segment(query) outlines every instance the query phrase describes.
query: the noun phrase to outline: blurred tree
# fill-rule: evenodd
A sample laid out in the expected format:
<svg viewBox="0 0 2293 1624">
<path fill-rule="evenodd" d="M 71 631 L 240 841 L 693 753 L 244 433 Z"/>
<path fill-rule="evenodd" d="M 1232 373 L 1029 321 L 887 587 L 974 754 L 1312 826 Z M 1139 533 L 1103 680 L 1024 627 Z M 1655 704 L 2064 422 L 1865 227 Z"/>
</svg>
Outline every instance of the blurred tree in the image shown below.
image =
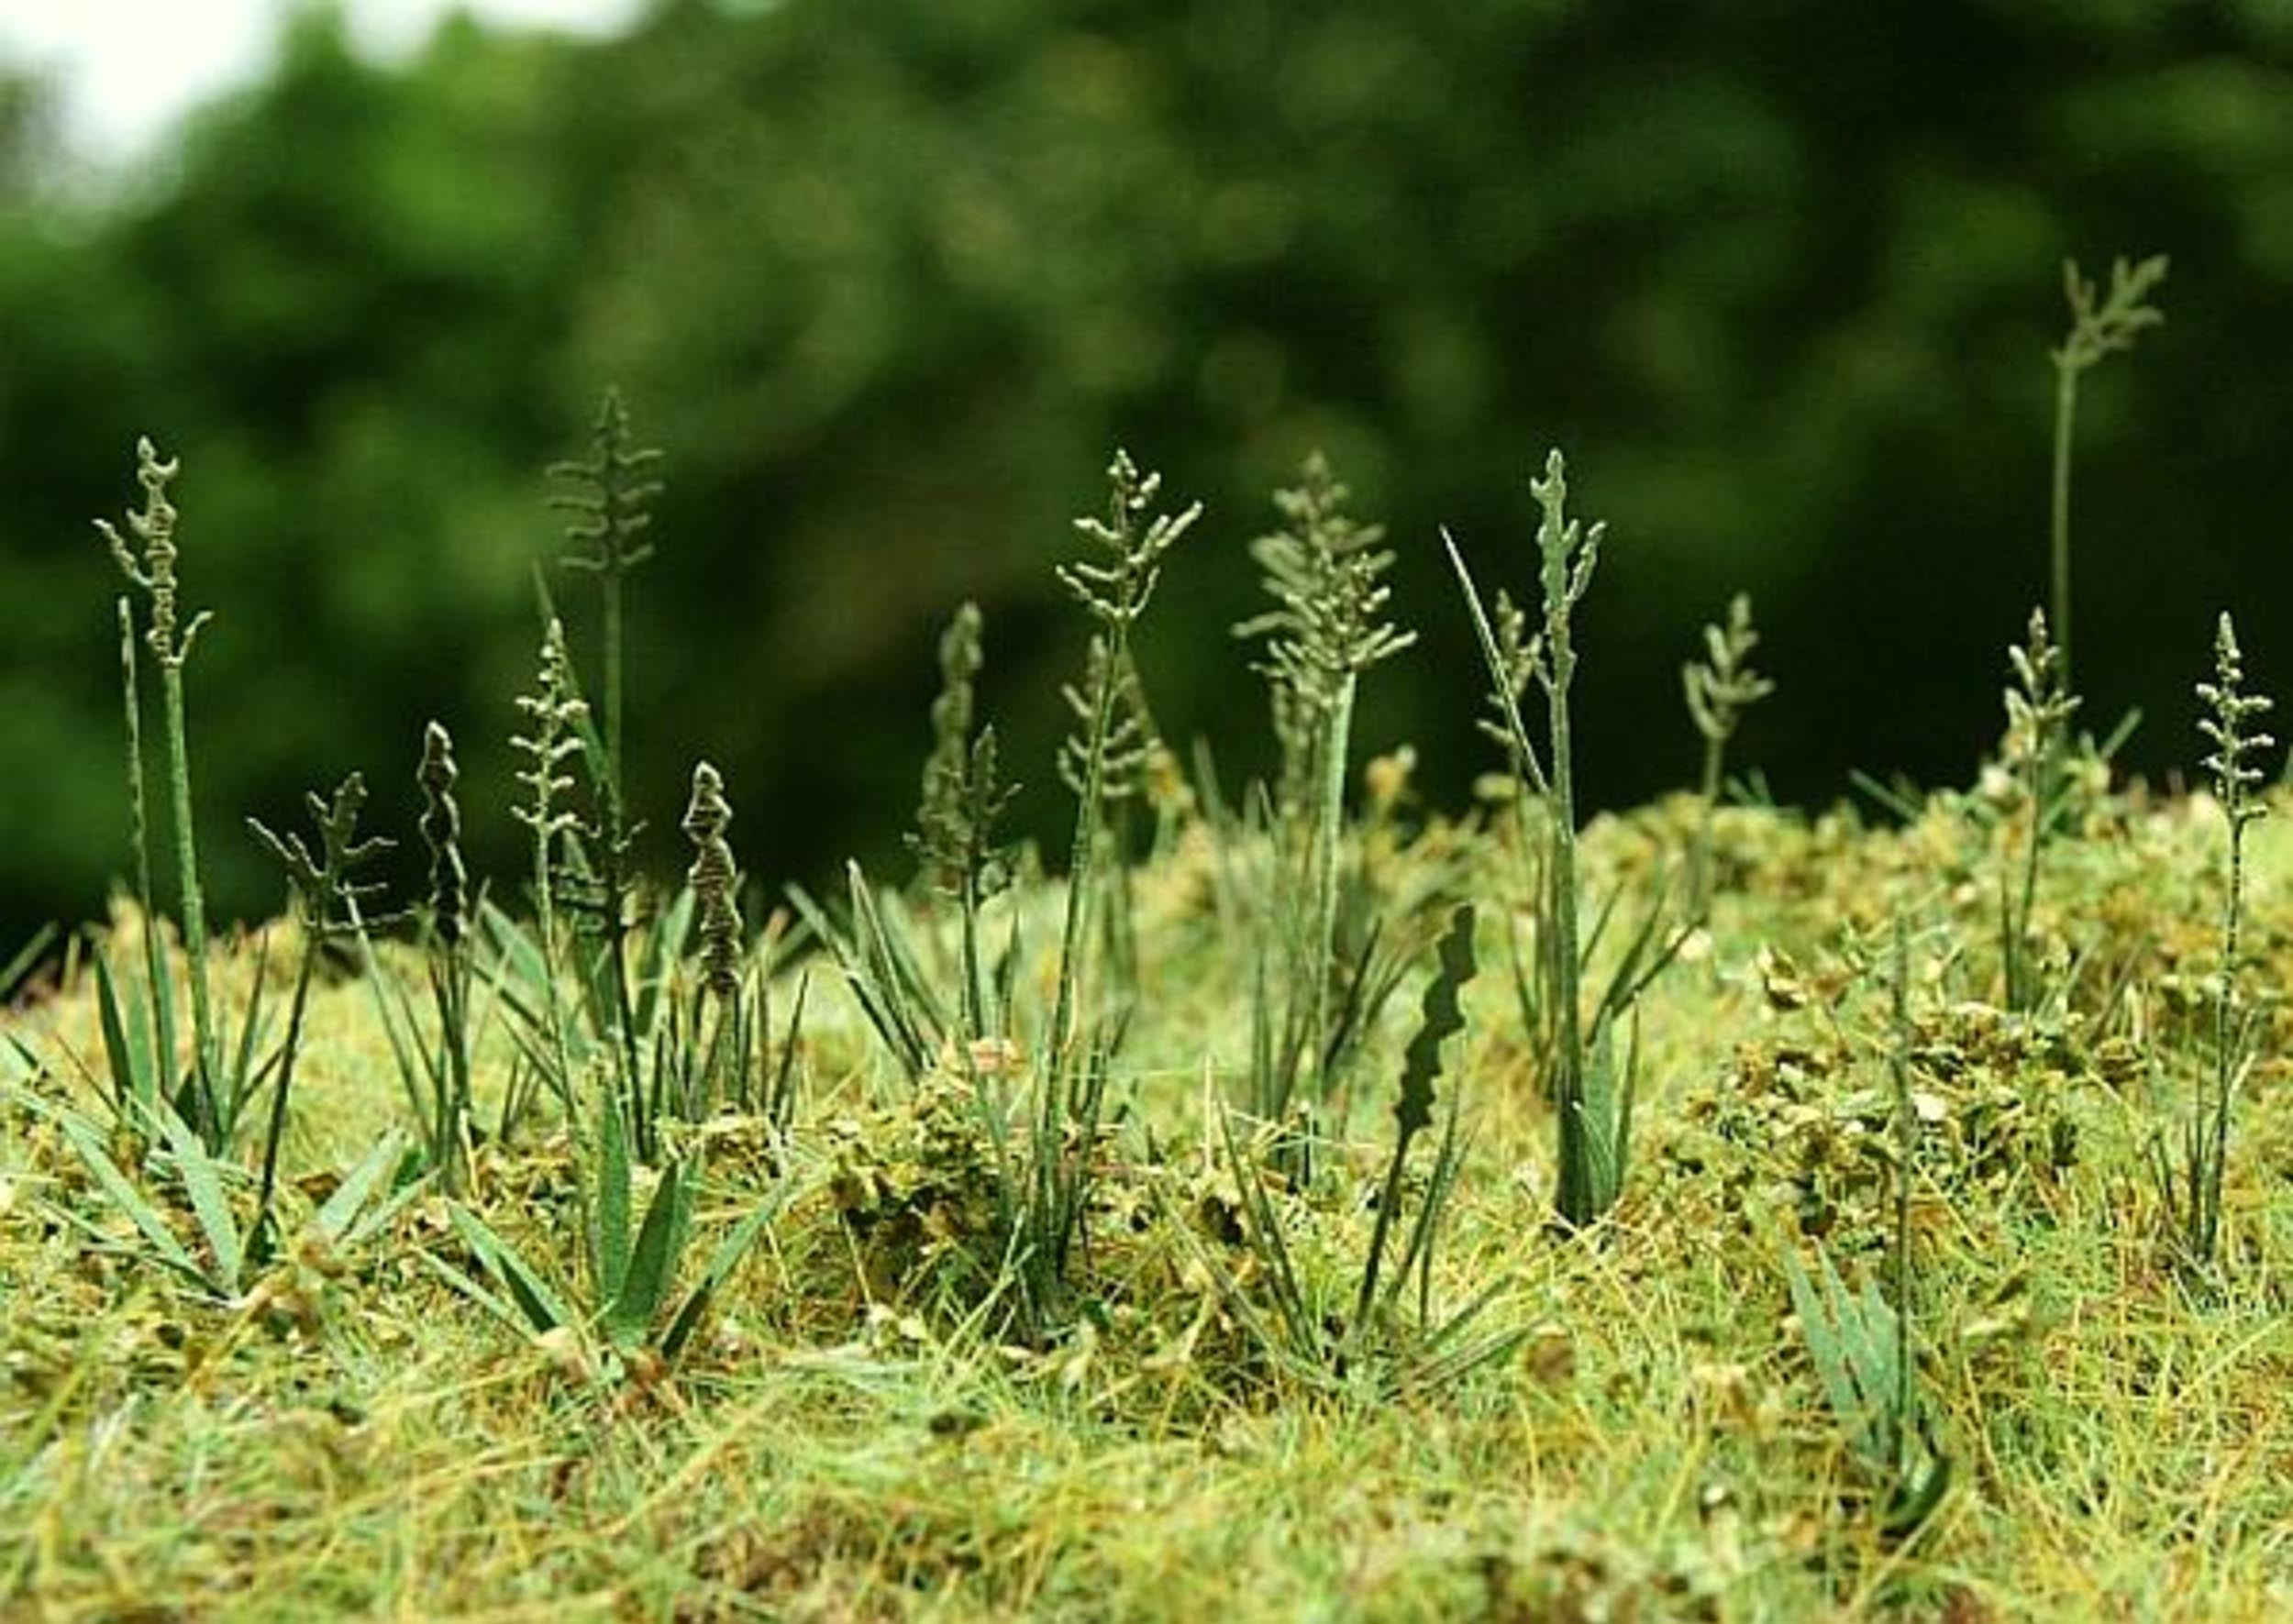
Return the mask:
<svg viewBox="0 0 2293 1624">
<path fill-rule="evenodd" d="M 450 25 L 403 69 L 362 63 L 325 8 L 303 12 L 271 81 L 204 115 L 170 167 L 101 207 L 15 204 L 0 107 L 0 760 L 38 762 L 0 789 L 0 914 L 91 908 L 121 856 L 108 580 L 86 524 L 128 499 L 132 436 L 148 428 L 182 454 L 188 591 L 219 611 L 192 694 L 224 908 L 266 910 L 269 878 L 227 831 L 355 765 L 407 819 L 421 721 L 437 713 L 466 742 L 472 852 L 509 874 L 515 831 L 484 810 L 534 637 L 531 570 L 558 550 L 539 469 L 575 449 L 602 387 L 624 387 L 641 438 L 669 449 L 656 559 L 632 587 L 632 794 L 663 829 L 694 754 L 720 762 L 752 816 L 737 830 L 751 873 L 816 873 L 851 848 L 889 861 L 913 792 L 937 621 L 965 595 L 989 611 L 983 695 L 1041 816 L 1058 794 L 1049 753 L 1082 635 L 1048 588 L 1048 568 L 1118 439 L 1212 506 L 1202 547 L 1171 575 L 1140 651 L 1158 715 L 1180 737 L 1207 727 L 1237 766 L 1263 766 L 1257 686 L 1224 629 L 1252 606 L 1245 547 L 1307 449 L 1323 446 L 1401 550 L 1396 607 L 1428 636 L 1365 690 L 1364 746 L 1415 736 L 1446 799 L 1484 758 L 1461 717 L 1479 679 L 1431 536 L 1449 522 L 1492 579 L 1528 572 L 1526 473 L 1557 440 L 1614 541 L 1585 626 L 1583 776 L 1610 802 L 1684 781 L 1698 746 L 1672 688 L 1698 627 L 1740 586 L 1758 598 L 1781 693 L 1741 741 L 1789 796 L 1830 797 L 1850 764 L 1957 779 L 1989 741 L 2005 647 L 2042 589 L 2049 370 L 2062 257 L 2171 251 L 2166 332 L 2094 385 L 2080 428 L 2081 679 L 2098 724 L 2146 702 L 2151 763 L 2181 758 L 2181 708 L 2218 604 L 2248 610 L 2256 668 L 2293 644 L 2270 475 L 2293 378 L 2259 361 L 2293 337 L 2293 8 L 2265 0 L 1944 0 L 1916 7 L 1839 7 L 1757 0 L 1626 8 L 1558 0 L 1282 6 L 1270 0 L 664 0 L 627 39 L 583 44 Z M 597 649 L 587 581 L 549 569 L 593 681 Z"/>
</svg>

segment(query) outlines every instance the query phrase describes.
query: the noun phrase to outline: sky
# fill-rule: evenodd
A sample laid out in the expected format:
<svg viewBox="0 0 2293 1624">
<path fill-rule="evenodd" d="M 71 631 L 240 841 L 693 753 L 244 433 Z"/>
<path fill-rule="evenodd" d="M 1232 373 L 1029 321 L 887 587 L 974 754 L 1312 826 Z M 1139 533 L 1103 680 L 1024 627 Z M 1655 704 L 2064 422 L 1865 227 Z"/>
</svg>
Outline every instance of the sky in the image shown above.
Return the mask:
<svg viewBox="0 0 2293 1624">
<path fill-rule="evenodd" d="M 179 117 L 197 103 L 258 77 L 267 65 L 280 18 L 295 0 L 0 0 L 0 61 L 43 71 L 61 89 L 66 148 L 74 157 L 105 166 L 131 161 L 153 150 Z M 356 39 L 376 54 L 401 54 L 418 47 L 441 17 L 459 8 L 495 22 L 609 31 L 635 18 L 643 0 L 342 0 Z"/>
</svg>

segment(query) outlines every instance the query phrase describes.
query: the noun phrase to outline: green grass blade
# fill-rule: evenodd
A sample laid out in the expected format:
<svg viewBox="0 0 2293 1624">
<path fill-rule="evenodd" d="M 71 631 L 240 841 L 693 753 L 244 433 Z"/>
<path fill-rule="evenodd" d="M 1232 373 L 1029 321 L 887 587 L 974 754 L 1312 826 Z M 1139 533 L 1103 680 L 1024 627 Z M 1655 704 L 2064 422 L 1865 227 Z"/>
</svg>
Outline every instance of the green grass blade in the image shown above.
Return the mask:
<svg viewBox="0 0 2293 1624">
<path fill-rule="evenodd" d="M 342 1244 L 382 1180 L 394 1169 L 404 1153 L 404 1142 L 398 1130 L 387 1131 L 354 1166 L 314 1216 L 313 1225 L 330 1243 Z"/>
<path fill-rule="evenodd" d="M 0 1001 L 13 995 L 20 982 L 28 977 L 56 940 L 59 932 L 52 922 L 43 924 L 28 942 L 0 967 Z"/>
<path fill-rule="evenodd" d="M 212 1273 L 199 1264 L 173 1233 L 163 1218 L 141 1194 L 105 1151 L 94 1128 L 77 1117 L 58 1112 L 50 1114 L 105 1195 L 125 1214 L 151 1248 L 158 1260 L 203 1287 L 214 1288 Z"/>
<path fill-rule="evenodd" d="M 136 1032 L 146 1040 L 142 1044 L 132 1041 L 106 952 L 99 945 L 93 953 L 96 977 L 101 1033 L 114 1090 L 112 1105 L 122 1119 L 140 1125 L 144 1113 L 156 1103 L 158 1093 L 152 1059 L 148 1047 L 149 1029 L 138 1027 Z"/>
<path fill-rule="evenodd" d="M 511 1298 L 528 1328 L 538 1335 L 578 1325 L 578 1319 L 514 1249 L 470 1210 L 458 1204 L 449 1207 L 449 1218 L 469 1249 L 493 1279 Z"/>
<path fill-rule="evenodd" d="M 161 1130 L 174 1158 L 184 1190 L 216 1261 L 214 1276 L 227 1296 L 238 1296 L 245 1248 L 221 1180 L 222 1166 L 208 1155 L 195 1132 L 172 1106 L 162 1102 L 159 1111 Z"/>
<path fill-rule="evenodd" d="M 733 1275 L 770 1221 L 778 1213 L 780 1203 L 777 1196 L 762 1202 L 717 1246 L 695 1287 L 686 1296 L 661 1342 L 661 1352 L 666 1360 L 675 1361 L 703 1320 L 715 1294 Z"/>
<path fill-rule="evenodd" d="M 630 1258 L 630 1212 L 633 1176 L 626 1127 L 618 1106 L 610 1099 L 600 1102 L 599 1158 L 593 1259 L 602 1303 L 615 1302 L 624 1289 Z"/>
<path fill-rule="evenodd" d="M 626 1346 L 641 1341 L 668 1294 L 689 1222 L 691 1196 L 681 1162 L 670 1162 L 664 1167 L 629 1257 L 626 1277 L 604 1314 L 604 1327 L 609 1339 Z"/>
</svg>

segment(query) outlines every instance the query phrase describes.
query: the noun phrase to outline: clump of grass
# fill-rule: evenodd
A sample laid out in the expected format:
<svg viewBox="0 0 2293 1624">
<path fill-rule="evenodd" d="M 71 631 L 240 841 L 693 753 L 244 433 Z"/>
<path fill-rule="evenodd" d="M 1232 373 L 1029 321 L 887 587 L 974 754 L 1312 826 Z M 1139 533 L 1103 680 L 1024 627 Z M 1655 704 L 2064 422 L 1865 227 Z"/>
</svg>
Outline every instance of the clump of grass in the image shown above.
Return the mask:
<svg viewBox="0 0 2293 1624">
<path fill-rule="evenodd" d="M 205 901 L 197 852 L 183 670 L 210 613 L 203 611 L 181 620 L 177 514 L 168 489 L 180 471 L 180 459 L 162 459 L 148 436 L 138 441 L 138 481 L 145 492 L 142 510 L 126 514 L 132 544 L 108 520 L 97 519 L 96 527 L 127 580 L 150 599 L 145 640 L 160 668 L 183 945 L 188 962 L 194 1027 L 191 1119 L 204 1143 L 219 1154 L 236 1138 L 239 1099 L 227 1097 L 210 988 Z M 128 669 L 131 766 L 130 796 L 138 830 L 143 823 L 138 699 L 130 648 Z M 155 986 L 166 978 L 155 949 L 150 963 Z M 149 862 L 139 860 L 139 881 L 149 901 Z M 172 1069 L 172 1056 L 161 1051 L 161 1070 Z M 163 1021 L 154 1036 L 163 1041 L 170 1035 Z"/>
<path fill-rule="evenodd" d="M 1349 492 L 1317 452 L 1303 466 L 1299 485 L 1275 495 L 1286 526 L 1252 543 L 1252 551 L 1277 607 L 1235 627 L 1236 635 L 1264 638 L 1278 727 L 1284 735 L 1285 777 L 1310 778 L 1314 786 L 1307 811 L 1306 887 L 1312 901 L 1302 948 L 1289 967 L 1291 988 L 1304 990 L 1304 1051 L 1318 1058 L 1313 1089 L 1325 1105 L 1335 1091 L 1328 1060 L 1342 1050 L 1330 1042 L 1330 1000 L 1335 980 L 1341 842 L 1352 722 L 1359 680 L 1370 668 L 1412 646 L 1416 636 L 1385 618 L 1391 589 L 1382 581 L 1395 557 L 1382 547 L 1383 527 L 1357 523 L 1346 510 Z M 1276 1119 L 1286 1113 L 1293 1077 L 1285 1072 L 1273 1097 L 1259 1105 Z"/>
<path fill-rule="evenodd" d="M 1913 1294 L 1910 1188 L 1917 1153 L 1918 1121 L 1910 1085 L 1909 952 L 1907 927 L 1899 914 L 1895 928 L 1892 1034 L 1888 1055 L 1896 1139 L 1892 1173 L 1894 1205 L 1890 1250 L 1896 1302 L 1890 1305 L 1872 1280 L 1858 1297 L 1848 1293 L 1827 1254 L 1818 1245 L 1821 1295 L 1793 1252 L 1785 1253 L 1786 1277 L 1800 1328 L 1833 1418 L 1845 1433 L 1852 1459 L 1878 1489 L 1880 1530 L 1893 1539 L 1909 1538 L 1937 1509 L 1950 1484 L 1951 1460 L 1937 1445 L 1919 1392 L 1911 1327 Z"/>
<path fill-rule="evenodd" d="M 1298 1265 L 1265 1169 L 1237 1138 L 1230 1116 L 1220 1117 L 1225 1157 L 1233 1172 L 1242 1235 L 1252 1261 L 1249 1289 L 1236 1272 L 1205 1254 L 1208 1269 L 1234 1315 L 1279 1369 L 1313 1386 L 1365 1375 L 1381 1393 L 1435 1391 L 1509 1353 L 1523 1340 L 1519 1331 L 1468 1335 L 1494 1296 L 1494 1285 L 1438 1320 L 1433 1309 L 1433 1271 L 1462 1164 L 1459 1098 L 1453 1090 L 1435 1150 L 1391 1275 L 1385 1271 L 1407 1202 L 1411 1151 L 1434 1123 L 1444 1045 L 1466 1029 L 1460 996 L 1479 969 L 1474 943 L 1477 911 L 1468 904 L 1455 910 L 1438 945 L 1435 971 L 1424 989 L 1417 1030 L 1407 1048 L 1395 1102 L 1395 1140 L 1377 1190 L 1374 1221 L 1349 1309 L 1324 1300 Z M 1403 1293 L 1414 1280 L 1415 1315 L 1402 1311 Z"/>
<path fill-rule="evenodd" d="M 1730 602 L 1725 624 L 1708 624 L 1704 629 L 1706 657 L 1682 666 L 1682 683 L 1687 708 L 1705 745 L 1699 790 L 1699 825 L 1688 869 L 1686 913 L 1689 921 L 1701 922 L 1709 912 L 1714 816 L 1723 785 L 1726 747 L 1739 726 L 1744 710 L 1774 692 L 1774 682 L 1750 667 L 1749 657 L 1759 642 L 1747 593 L 1737 593 Z"/>
<path fill-rule="evenodd" d="M 1525 614 L 1501 594 L 1494 619 L 1487 610 L 1453 537 L 1443 535 L 1492 679 L 1491 697 L 1520 795 L 1535 799 L 1543 814 L 1537 908 L 1537 992 L 1521 977 L 1525 1016 L 1553 1023 L 1545 1044 L 1559 1128 L 1556 1215 L 1567 1230 L 1587 1226 L 1614 1204 L 1628 1166 L 1637 1042 L 1619 1070 L 1615 1057 L 1615 1026 L 1629 1019 L 1640 994 L 1679 949 L 1680 932 L 1659 944 L 1660 909 L 1651 910 L 1587 1022 L 1581 1007 L 1585 946 L 1579 930 L 1576 807 L 1569 699 L 1578 664 L 1572 617 L 1596 570 L 1604 525 L 1585 526 L 1568 515 L 1566 461 L 1556 448 L 1531 489 L 1542 513 L 1536 537 L 1543 607 L 1542 632 L 1528 636 Z M 1533 679 L 1546 696 L 1549 775 L 1529 736 L 1520 703 Z"/>
<path fill-rule="evenodd" d="M 2158 1177 L 2184 1259 L 2196 1269 L 2211 1265 L 2219 1244 L 2232 1099 L 2254 1059 L 2254 1021 L 2240 1005 L 2238 989 L 2245 874 L 2243 841 L 2246 829 L 2264 815 L 2265 808 L 2253 792 L 2265 775 L 2253 759 L 2275 746 L 2273 737 L 2252 725 L 2273 706 L 2268 696 L 2245 692 L 2243 658 L 2230 613 L 2222 612 L 2216 625 L 2214 679 L 2195 688 L 2207 711 L 2197 725 L 2214 748 L 2204 759 L 2227 825 L 2227 848 L 2210 1073 L 2197 1095 L 2186 1129 L 2178 1173 L 2161 1149 L 2156 1153 Z"/>
<path fill-rule="evenodd" d="M 2081 377 L 2112 353 L 2129 349 L 2141 333 L 2162 323 L 2164 315 L 2147 301 L 2167 274 L 2168 258 L 2158 254 L 2133 264 L 2121 258 L 2114 260 L 2106 294 L 2080 272 L 2075 260 L 2064 262 L 2064 285 L 2072 317 L 2070 331 L 2050 356 L 2056 374 L 2051 505 L 2052 624 L 2061 650 L 2063 684 L 2070 685 L 2072 641 L 2070 536 L 2071 470 L 2078 387 Z"/>
<path fill-rule="evenodd" d="M 2033 608 L 2024 644 L 2010 646 L 2009 657 L 2015 682 L 2003 694 L 2008 716 L 2007 756 L 2020 768 L 2027 821 L 2019 878 L 2000 878 L 2001 946 L 2006 1008 L 2019 1011 L 2032 1011 L 2040 1001 L 2040 985 L 2032 958 L 2031 923 L 2044 847 L 2068 812 L 2064 756 L 2069 723 L 2081 701 L 2067 690 L 2063 650 L 2052 641 L 2044 610 Z"/>
<path fill-rule="evenodd" d="M 367 924 L 361 906 L 381 890 L 379 885 L 355 879 L 353 871 L 392 847 L 385 837 L 360 838 L 356 827 L 368 796 L 362 775 L 353 772 L 326 800 L 312 792 L 305 800 L 320 839 L 316 855 L 298 834 L 277 834 L 256 818 L 247 820 L 254 834 L 285 867 L 303 935 L 303 945 L 272 1093 L 253 1232 L 259 1247 L 269 1247 L 275 1239 L 270 1229 L 280 1150 L 311 986 L 320 956 L 328 942 L 361 932 Z"/>
</svg>

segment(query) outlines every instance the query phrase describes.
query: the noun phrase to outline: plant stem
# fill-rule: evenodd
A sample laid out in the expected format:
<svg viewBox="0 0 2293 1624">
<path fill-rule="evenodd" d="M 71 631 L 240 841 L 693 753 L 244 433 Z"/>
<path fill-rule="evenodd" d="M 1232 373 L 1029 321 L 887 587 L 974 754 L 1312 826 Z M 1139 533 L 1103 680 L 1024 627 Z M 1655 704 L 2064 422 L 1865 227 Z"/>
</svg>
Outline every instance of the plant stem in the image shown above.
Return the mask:
<svg viewBox="0 0 2293 1624">
<path fill-rule="evenodd" d="M 601 571 L 604 675 L 604 726 L 610 797 L 617 808 L 621 804 L 624 776 L 623 675 L 624 671 L 622 570 L 610 569 Z"/>
<path fill-rule="evenodd" d="M 148 801 L 143 757 L 139 677 L 130 600 L 123 596 L 116 601 L 120 629 L 127 775 L 135 875 L 146 962 L 147 993 L 152 1015 L 152 1082 L 172 1073 L 175 1048 L 172 997 L 163 939 L 154 904 L 150 844 Z M 152 1099 L 138 1098 L 134 1103 L 148 1110 L 156 1103 Z"/>
<path fill-rule="evenodd" d="M 266 1235 L 275 1188 L 277 1163 L 310 989 L 321 939 L 315 925 L 306 939 L 298 969 L 267 1131 L 258 1205 L 252 1232 L 260 1243 Z"/>
<path fill-rule="evenodd" d="M 1070 855 L 1058 978 L 1047 1062 L 1058 1076 L 1070 1046 L 1085 935 L 1089 922 L 1091 888 L 1099 842 L 1101 804 L 1104 791 L 1105 742 L 1113 727 L 1125 645 L 1118 643 L 1102 663 L 1094 679 L 1089 742 Z"/>
<path fill-rule="evenodd" d="M 1322 792 L 1316 819 L 1314 864 L 1315 908 L 1311 975 L 1312 1042 L 1318 1057 L 1317 1090 L 1325 1104 L 1330 1099 L 1332 1080 L 1326 1070 L 1330 1055 L 1327 1007 L 1335 952 L 1340 846 L 1350 727 L 1357 678 L 1349 671 L 1339 680 L 1324 725 Z"/>
<path fill-rule="evenodd" d="M 1567 693 L 1575 659 L 1566 613 L 1548 618 L 1552 681 L 1547 685 L 1551 768 L 1548 838 L 1550 857 L 1549 900 L 1555 939 L 1552 954 L 1559 1036 L 1560 1086 L 1556 1092 L 1563 1147 L 1559 1204 L 1563 1220 L 1574 1226 L 1596 1216 L 1587 1139 L 1584 1057 L 1580 1041 L 1579 934 L 1571 734 Z"/>
<path fill-rule="evenodd" d="M 2078 367 L 2067 356 L 2055 357 L 2056 381 L 2051 495 L 2051 554 L 2052 583 L 2050 617 L 2061 659 L 2061 689 L 2073 691 L 2070 540 L 2071 467 L 2077 387 Z"/>
<path fill-rule="evenodd" d="M 235 1130 L 238 1101 L 218 1099 L 216 1091 L 216 1064 L 206 953 L 207 938 L 193 819 L 191 784 L 183 685 L 180 662 L 161 662 L 176 853 L 179 871 L 185 954 L 189 964 L 194 1021 L 195 1097 L 202 1120 L 197 1125 L 208 1148 L 219 1153 L 227 1149 Z"/>
<path fill-rule="evenodd" d="M 1688 882 L 1687 916 L 1691 923 L 1701 922 L 1709 914 L 1709 871 L 1715 841 L 1714 818 L 1722 785 L 1725 746 L 1722 737 L 1707 736 L 1699 791 L 1700 812 L 1698 831 L 1690 852 Z"/>
</svg>

